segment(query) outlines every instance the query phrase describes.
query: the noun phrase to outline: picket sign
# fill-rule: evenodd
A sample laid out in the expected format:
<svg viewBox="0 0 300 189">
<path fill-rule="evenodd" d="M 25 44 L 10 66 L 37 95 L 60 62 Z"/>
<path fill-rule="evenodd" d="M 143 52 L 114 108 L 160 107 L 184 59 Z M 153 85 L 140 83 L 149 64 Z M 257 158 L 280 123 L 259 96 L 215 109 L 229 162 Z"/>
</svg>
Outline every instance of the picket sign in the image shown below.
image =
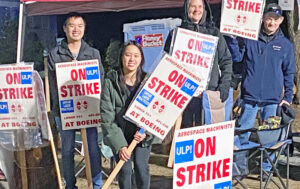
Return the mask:
<svg viewBox="0 0 300 189">
<path fill-rule="evenodd" d="M 215 36 L 205 34 L 197 32 L 182 28 L 177 28 L 175 31 L 172 39 L 170 53 L 173 58 L 175 58 L 178 63 L 186 68 L 190 72 L 199 77 L 200 79 L 199 85 L 197 90 L 194 94 L 194 96 L 199 96 L 207 87 L 213 65 L 215 53 L 217 46 L 219 38 Z"/>
<path fill-rule="evenodd" d="M 88 188 L 92 189 L 93 187 L 91 169 L 90 165 L 90 161 L 87 138 L 86 133 L 86 128 L 95 127 L 99 126 L 101 121 L 100 116 L 100 97 L 101 87 L 99 65 L 97 58 L 96 60 L 77 61 L 61 63 L 56 63 L 56 74 L 58 90 L 59 99 L 60 111 L 62 126 L 63 130 L 77 129 L 81 129 L 82 140 L 84 148 L 84 156 L 86 167 L 86 173 L 88 184 Z"/>
<path fill-rule="evenodd" d="M 242 0 L 238 1 L 228 0 L 224 0 L 222 6 L 222 10 L 220 28 L 221 33 L 226 34 L 237 36 L 254 40 L 258 40 L 258 36 L 261 26 L 262 18 L 265 4 L 265 0 Z"/>
<path fill-rule="evenodd" d="M 163 140 L 174 124 L 177 118 L 183 111 L 193 96 L 199 85 L 200 79 L 184 67 L 178 64 L 176 60 L 167 54 L 165 54 L 153 72 L 147 80 L 141 90 L 137 94 L 127 110 L 124 117 L 137 125 L 142 125 L 144 129 Z"/>
<path fill-rule="evenodd" d="M 227 188 L 231 188 L 233 155 L 233 149 L 234 131 L 235 121 L 228 121 L 214 124 L 182 129 L 176 131 L 174 136 L 175 140 L 175 152 L 174 154 L 175 158 L 173 170 L 173 189 L 179 189 L 202 188 L 208 189 Z"/>
<path fill-rule="evenodd" d="M 0 94 L 1 98 L 0 107 L 0 115 L 1 121 L 0 130 L 7 130 L 30 129 L 30 128 L 35 129 L 39 126 L 38 125 L 36 116 L 31 115 L 37 115 L 36 106 L 36 102 L 35 93 L 33 87 L 32 78 L 33 64 L 30 65 L 19 65 L 21 66 L 4 65 L 0 67 L 0 87 L 1 85 Z"/>
</svg>

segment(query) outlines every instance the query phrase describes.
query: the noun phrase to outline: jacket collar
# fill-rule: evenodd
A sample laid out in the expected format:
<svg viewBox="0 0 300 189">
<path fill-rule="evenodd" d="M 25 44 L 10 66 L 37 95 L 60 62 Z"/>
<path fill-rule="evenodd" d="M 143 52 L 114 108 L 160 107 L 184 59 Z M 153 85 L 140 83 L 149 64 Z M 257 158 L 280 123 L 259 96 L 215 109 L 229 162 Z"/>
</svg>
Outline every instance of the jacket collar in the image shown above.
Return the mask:
<svg viewBox="0 0 300 189">
<path fill-rule="evenodd" d="M 78 60 L 84 60 L 84 57 L 87 56 L 93 56 L 92 51 L 87 49 L 91 47 L 82 39 L 81 41 L 81 45 L 77 59 Z M 61 43 L 61 44 L 58 49 L 58 53 L 61 54 L 69 56 L 73 58 L 73 56 L 68 47 L 67 40 L 65 39 L 63 39 Z"/>
<path fill-rule="evenodd" d="M 127 90 L 125 91 L 125 95 L 122 94 L 121 89 L 119 85 L 119 80 L 118 71 L 117 71 L 113 69 L 109 71 L 106 76 L 107 78 L 107 79 L 111 80 L 112 84 L 121 98 L 122 99 L 122 103 L 126 104 L 125 103 L 125 102 L 127 98 L 130 94 L 131 93 Z"/>
<path fill-rule="evenodd" d="M 275 39 L 275 38 L 282 37 L 283 35 L 283 33 L 281 29 L 280 28 L 272 35 L 267 35 L 263 30 L 262 28 L 259 34 L 259 39 L 267 43 Z"/>
</svg>

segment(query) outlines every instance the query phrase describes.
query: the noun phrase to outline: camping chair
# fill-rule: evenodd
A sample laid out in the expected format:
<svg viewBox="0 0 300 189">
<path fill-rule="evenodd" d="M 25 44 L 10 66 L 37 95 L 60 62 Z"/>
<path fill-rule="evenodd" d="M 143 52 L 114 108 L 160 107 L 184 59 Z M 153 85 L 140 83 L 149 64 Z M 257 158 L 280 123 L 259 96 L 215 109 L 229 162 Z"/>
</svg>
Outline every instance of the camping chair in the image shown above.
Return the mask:
<svg viewBox="0 0 300 189">
<path fill-rule="evenodd" d="M 219 91 L 212 91 L 208 90 L 203 92 L 202 97 L 202 105 L 203 109 L 202 114 L 202 123 L 205 124 L 210 124 L 227 121 L 231 120 L 231 114 L 233 103 L 233 90 L 234 89 L 230 88 L 229 93 L 229 95 L 227 99 L 223 104 L 220 99 L 220 95 Z"/>
<path fill-rule="evenodd" d="M 248 142 L 250 143 L 241 145 L 240 140 L 239 142 L 238 134 L 242 134 L 245 132 L 250 132 L 254 130 L 250 129 L 248 130 L 238 132 L 240 133 L 235 133 L 234 140 L 234 153 L 233 158 L 232 179 L 232 186 L 240 185 L 245 189 L 247 189 L 247 187 L 243 182 L 242 180 L 246 178 L 250 173 L 248 164 L 249 160 L 253 158 L 258 153 L 257 149 L 261 145 L 255 142 L 250 141 Z"/>
<path fill-rule="evenodd" d="M 234 115 L 231 114 L 233 106 L 233 91 L 234 90 L 230 89 L 228 99 L 223 104 L 221 101 L 219 96 L 219 92 L 215 91 L 203 91 L 202 102 L 203 111 L 202 115 L 203 123 L 206 124 L 210 124 L 225 121 L 229 121 L 233 116 L 237 116 L 234 118 L 237 118 L 240 114 L 241 107 L 243 103 L 239 97 L 235 103 L 235 111 L 233 111 Z M 254 142 L 250 142 L 246 145 L 241 145 L 237 136 L 234 136 L 234 148 L 233 167 L 232 171 L 233 181 L 232 185 L 235 186 L 239 184 L 245 189 L 247 189 L 246 185 L 242 181 L 249 173 L 248 164 L 248 160 L 247 158 L 250 150 L 256 150 L 260 145 Z M 250 157 L 251 157 L 258 153 L 258 152 L 254 153 L 251 153 Z M 243 131 L 240 132 L 251 132 L 250 128 L 249 130 Z M 234 135 L 242 134 L 238 133 Z"/>
<path fill-rule="evenodd" d="M 286 105 L 282 105 L 284 106 L 278 108 L 277 113 L 278 116 L 281 116 L 281 121 L 275 120 L 272 117 L 268 119 L 267 123 L 271 125 L 263 124 L 257 128 L 253 128 L 246 130 L 236 130 L 236 134 L 242 134 L 246 132 L 251 132 L 252 134 L 256 134 L 259 143 L 249 141 L 249 144 L 245 145 L 238 145 L 240 144 L 237 136 L 235 136 L 235 146 L 233 168 L 233 180 L 237 181 L 232 185 L 234 186 L 240 184 L 244 189 L 248 188 L 243 184 L 242 179 L 246 178 L 249 173 L 254 172 L 255 169 L 259 167 L 260 169 L 260 188 L 262 188 L 262 184 L 265 179 L 266 182 L 263 188 L 267 188 L 270 182 L 272 182 L 279 188 L 281 188 L 280 183 L 283 188 L 288 188 L 289 172 L 289 145 L 291 144 L 291 140 L 287 139 L 291 124 L 295 118 L 295 114 L 291 108 Z M 287 162 L 287 179 L 285 184 L 279 173 L 277 166 L 279 161 L 279 157 L 286 148 L 287 152 L 286 154 Z M 255 168 L 249 171 L 248 168 L 248 161 L 254 157 L 258 157 L 255 155 L 259 155 L 259 158 L 255 165 Z M 271 170 L 269 173 L 262 168 L 264 159 L 266 159 L 270 162 L 271 166 Z M 273 177 L 274 173 L 278 177 L 280 184 L 274 180 Z M 251 152 L 249 156 L 249 151 L 253 151 Z M 273 156 L 275 158 L 270 158 Z M 245 151 L 243 155 L 243 151 Z"/>
<path fill-rule="evenodd" d="M 277 115 L 281 116 L 280 126 L 274 128 L 260 129 L 258 127 L 257 134 L 260 145 L 259 149 L 260 153 L 260 187 L 262 187 L 263 178 L 263 174 L 265 174 L 266 182 L 264 186 L 265 189 L 267 188 L 270 182 L 272 182 L 279 188 L 281 188 L 280 185 L 285 189 L 289 188 L 288 187 L 289 181 L 289 157 L 290 153 L 289 152 L 290 144 L 292 143 L 291 139 L 288 139 L 288 134 L 292 123 L 295 118 L 295 113 L 289 106 L 284 104 L 284 105 L 278 108 Z M 280 174 L 277 166 L 278 164 L 280 155 L 284 152 L 285 148 L 287 150 L 286 157 L 287 165 L 286 180 L 285 184 Z M 271 168 L 270 172 L 265 171 L 262 167 L 264 158 L 266 157 L 271 164 Z M 278 177 L 280 184 L 276 182 L 273 178 L 274 173 Z M 274 156 L 274 158 L 270 157 Z"/>
<path fill-rule="evenodd" d="M 254 170 L 249 170 L 249 164 L 250 160 L 257 156 L 258 152 L 259 154 L 258 147 L 261 145 L 256 141 L 251 141 L 250 139 L 248 144 L 244 144 L 242 145 L 240 141 L 238 135 L 250 132 L 252 137 L 256 132 L 256 129 L 254 128 L 243 130 L 237 128 L 235 129 L 234 144 L 233 162 L 232 175 L 232 186 L 236 186 L 239 185 L 243 187 L 241 188 L 247 189 L 247 186 L 243 183 L 243 179 L 247 178 L 249 174 Z M 239 95 L 238 97 L 234 103 L 232 110 L 232 118 L 236 120 L 240 117 L 242 108 L 244 104 L 242 99 L 241 99 Z M 258 163 L 257 166 L 259 165 Z"/>
<path fill-rule="evenodd" d="M 84 150 L 83 143 L 82 141 L 80 132 L 76 132 L 75 137 L 75 151 L 77 151 L 82 158 L 81 159 L 77 164 L 75 167 L 75 177 L 76 177 L 85 169 L 84 158 Z M 105 145 L 103 141 L 103 135 L 101 131 L 102 130 L 98 128 L 98 143 L 100 147 L 101 156 L 105 158 L 105 160 L 111 159 L 110 160 L 110 165 L 111 169 L 113 168 L 114 164 L 114 160 L 112 151 L 109 146 Z M 108 177 L 108 174 L 103 171 L 105 170 L 101 169 L 104 176 Z"/>
</svg>

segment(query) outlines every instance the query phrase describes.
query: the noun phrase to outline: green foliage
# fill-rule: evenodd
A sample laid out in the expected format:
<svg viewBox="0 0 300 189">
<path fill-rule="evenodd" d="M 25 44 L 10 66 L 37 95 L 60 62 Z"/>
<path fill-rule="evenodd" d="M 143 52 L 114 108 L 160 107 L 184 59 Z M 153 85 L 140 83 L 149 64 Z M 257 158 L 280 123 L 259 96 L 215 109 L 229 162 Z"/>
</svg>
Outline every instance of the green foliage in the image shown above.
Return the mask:
<svg viewBox="0 0 300 189">
<path fill-rule="evenodd" d="M 43 56 L 43 47 L 36 33 L 32 32 L 28 33 L 25 38 L 24 50 L 24 54 L 23 58 L 25 62 L 34 62 L 34 69 L 40 71 L 41 71 L 44 69 Z"/>
<path fill-rule="evenodd" d="M 18 26 L 17 21 L 8 21 L 8 22 L 3 19 L 1 24 L 3 27 L 3 36 L 1 36 L 0 41 L 0 64 L 14 63 L 16 62 L 17 46 L 17 30 Z"/>
<path fill-rule="evenodd" d="M 111 69 L 118 66 L 119 64 L 119 53 L 121 45 L 122 45 L 120 41 L 118 40 L 111 40 L 109 46 L 107 48 L 105 55 L 104 64 L 104 68 L 106 72 L 110 69 Z"/>
<path fill-rule="evenodd" d="M 1 36 L 0 41 L 0 64 L 7 64 L 14 63 L 16 62 L 17 50 L 17 41 L 18 21 L 16 20 L 7 20 L 3 19 L 1 24 L 3 27 L 3 36 Z M 39 71 L 43 69 L 43 47 L 36 33 L 32 32 L 28 32 L 30 33 L 26 34 L 24 43 L 23 60 L 26 62 L 32 62 L 36 63 L 34 65 L 35 69 Z"/>
</svg>

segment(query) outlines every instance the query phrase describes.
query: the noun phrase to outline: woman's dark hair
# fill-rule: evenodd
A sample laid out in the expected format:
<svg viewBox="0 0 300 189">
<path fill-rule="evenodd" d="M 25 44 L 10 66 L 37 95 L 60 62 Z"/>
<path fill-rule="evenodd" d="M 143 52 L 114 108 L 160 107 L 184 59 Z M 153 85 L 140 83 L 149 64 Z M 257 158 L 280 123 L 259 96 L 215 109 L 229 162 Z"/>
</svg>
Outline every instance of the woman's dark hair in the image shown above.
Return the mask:
<svg viewBox="0 0 300 189">
<path fill-rule="evenodd" d="M 119 62 L 120 66 L 119 64 L 118 74 L 119 78 L 119 82 L 122 93 L 124 93 L 125 89 L 127 88 L 126 86 L 124 74 L 123 69 L 123 65 L 122 61 L 125 51 L 125 50 L 128 46 L 132 45 L 136 46 L 139 50 L 141 54 L 141 62 L 138 68 L 137 69 L 136 74 L 136 78 L 135 85 L 139 84 L 143 79 L 145 75 L 144 70 L 143 72 L 143 67 L 145 63 L 145 60 L 143 51 L 141 46 L 140 45 L 140 44 L 133 40 L 129 40 L 123 45 L 120 51 Z"/>
</svg>

